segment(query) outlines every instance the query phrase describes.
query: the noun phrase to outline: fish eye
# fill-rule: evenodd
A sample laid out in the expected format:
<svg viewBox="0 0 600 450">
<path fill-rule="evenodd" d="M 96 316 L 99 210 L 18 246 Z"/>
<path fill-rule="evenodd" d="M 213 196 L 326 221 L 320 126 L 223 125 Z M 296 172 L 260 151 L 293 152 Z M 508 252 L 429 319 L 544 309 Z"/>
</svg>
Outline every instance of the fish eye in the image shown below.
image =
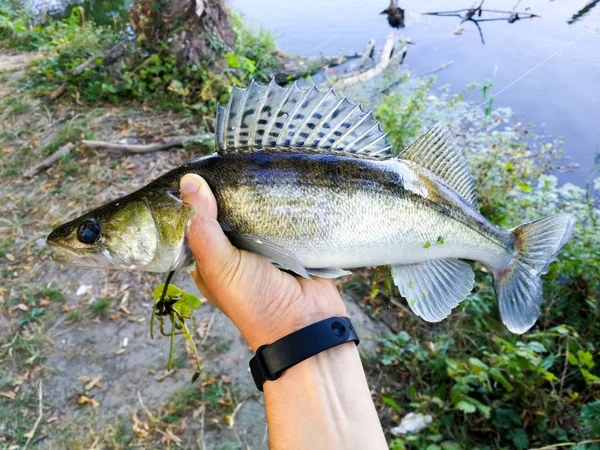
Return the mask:
<svg viewBox="0 0 600 450">
<path fill-rule="evenodd" d="M 80 242 L 87 244 L 91 244 L 95 242 L 98 238 L 100 234 L 100 226 L 97 220 L 93 218 L 89 218 L 82 222 L 78 227 L 77 232 L 77 236 Z"/>
</svg>

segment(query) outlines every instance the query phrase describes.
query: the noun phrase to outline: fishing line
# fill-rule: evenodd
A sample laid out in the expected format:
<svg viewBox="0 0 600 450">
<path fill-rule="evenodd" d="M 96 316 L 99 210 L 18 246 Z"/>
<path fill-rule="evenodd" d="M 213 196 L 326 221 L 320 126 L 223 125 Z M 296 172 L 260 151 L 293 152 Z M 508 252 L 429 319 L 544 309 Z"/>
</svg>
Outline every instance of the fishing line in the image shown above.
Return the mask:
<svg viewBox="0 0 600 450">
<path fill-rule="evenodd" d="M 494 94 L 489 98 L 485 100 L 480 104 L 470 110 L 465 114 L 451 123 L 458 123 L 481 107 L 490 102 L 505 91 L 526 77 L 560 53 L 572 44 L 587 34 L 593 31 L 598 31 L 590 28 L 562 46 L 543 60 L 527 71 L 520 76 L 516 79 L 504 87 L 498 92 Z"/>
</svg>

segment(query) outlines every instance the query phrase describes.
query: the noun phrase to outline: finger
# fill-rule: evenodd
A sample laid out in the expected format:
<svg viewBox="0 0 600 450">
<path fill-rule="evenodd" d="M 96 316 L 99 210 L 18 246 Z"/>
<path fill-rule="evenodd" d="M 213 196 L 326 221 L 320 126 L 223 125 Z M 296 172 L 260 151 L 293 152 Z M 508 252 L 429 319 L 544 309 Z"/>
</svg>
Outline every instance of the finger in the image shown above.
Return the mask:
<svg viewBox="0 0 600 450">
<path fill-rule="evenodd" d="M 236 268 L 239 261 L 239 252 L 228 240 L 217 221 L 217 207 L 216 200 L 209 186 L 203 178 L 195 174 L 187 174 L 180 180 L 180 188 L 182 200 L 191 206 L 196 213 L 192 216 L 186 234 L 189 246 L 196 261 L 196 267 L 198 272 L 208 285 L 213 280 L 219 281 L 226 274 L 231 274 Z"/>
</svg>

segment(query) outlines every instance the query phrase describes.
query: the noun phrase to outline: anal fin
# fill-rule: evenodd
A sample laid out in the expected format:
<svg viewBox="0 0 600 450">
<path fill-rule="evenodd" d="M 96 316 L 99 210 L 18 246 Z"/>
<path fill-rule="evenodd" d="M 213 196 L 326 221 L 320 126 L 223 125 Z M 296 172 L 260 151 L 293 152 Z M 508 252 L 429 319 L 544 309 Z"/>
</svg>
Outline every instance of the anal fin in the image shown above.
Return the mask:
<svg viewBox="0 0 600 450">
<path fill-rule="evenodd" d="M 452 309 L 468 296 L 474 285 L 474 275 L 471 266 L 466 262 L 456 259 L 439 259 L 413 264 L 392 266 L 392 276 L 402 296 L 404 296 L 413 312 L 429 322 L 439 322 L 449 315 Z"/>
</svg>

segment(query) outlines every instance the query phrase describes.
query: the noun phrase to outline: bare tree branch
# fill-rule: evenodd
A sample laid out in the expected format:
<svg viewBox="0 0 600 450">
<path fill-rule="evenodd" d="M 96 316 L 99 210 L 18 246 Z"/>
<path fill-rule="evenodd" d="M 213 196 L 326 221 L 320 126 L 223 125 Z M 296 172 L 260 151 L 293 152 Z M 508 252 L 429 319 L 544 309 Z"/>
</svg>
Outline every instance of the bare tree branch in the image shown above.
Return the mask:
<svg viewBox="0 0 600 450">
<path fill-rule="evenodd" d="M 181 146 L 188 142 L 201 142 L 210 140 L 213 138 L 212 134 L 207 133 L 202 135 L 190 136 L 181 136 L 165 137 L 156 142 L 148 144 L 122 144 L 103 141 L 83 140 L 82 143 L 89 148 L 103 148 L 110 152 L 121 153 L 147 153 L 170 149 L 171 148 Z"/>
<path fill-rule="evenodd" d="M 69 153 L 75 146 L 71 143 L 67 143 L 67 144 L 58 149 L 58 150 L 36 165 L 25 171 L 24 174 L 25 177 L 30 178 L 34 176 L 38 173 L 48 168 L 61 158 Z"/>
</svg>

